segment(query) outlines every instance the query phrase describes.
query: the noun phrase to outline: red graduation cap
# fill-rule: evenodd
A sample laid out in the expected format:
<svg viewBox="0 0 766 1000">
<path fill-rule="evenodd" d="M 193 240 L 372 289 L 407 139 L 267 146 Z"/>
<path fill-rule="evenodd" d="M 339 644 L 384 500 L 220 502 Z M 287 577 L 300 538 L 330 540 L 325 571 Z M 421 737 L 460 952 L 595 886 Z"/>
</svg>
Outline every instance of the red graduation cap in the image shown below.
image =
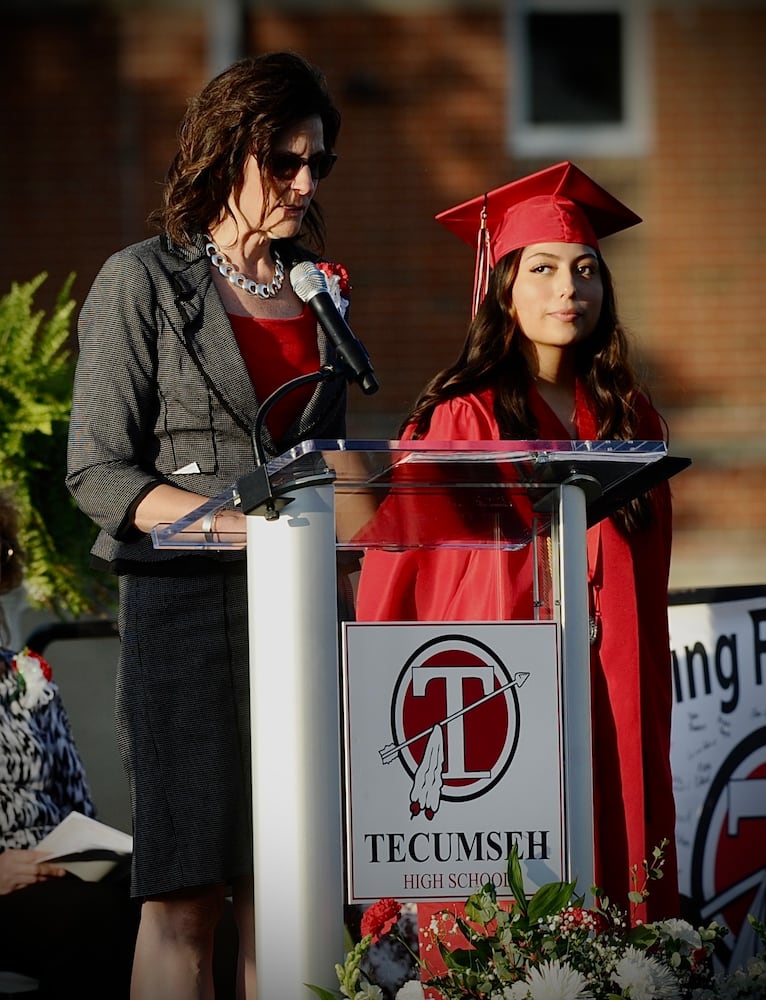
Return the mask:
<svg viewBox="0 0 766 1000">
<path fill-rule="evenodd" d="M 641 218 L 611 195 L 571 162 L 565 161 L 510 183 L 438 214 L 435 218 L 468 244 L 477 247 L 473 310 L 474 314 L 485 293 L 490 270 L 505 255 L 515 249 L 543 242 L 581 243 L 598 249 L 598 240 L 641 222 Z"/>
</svg>

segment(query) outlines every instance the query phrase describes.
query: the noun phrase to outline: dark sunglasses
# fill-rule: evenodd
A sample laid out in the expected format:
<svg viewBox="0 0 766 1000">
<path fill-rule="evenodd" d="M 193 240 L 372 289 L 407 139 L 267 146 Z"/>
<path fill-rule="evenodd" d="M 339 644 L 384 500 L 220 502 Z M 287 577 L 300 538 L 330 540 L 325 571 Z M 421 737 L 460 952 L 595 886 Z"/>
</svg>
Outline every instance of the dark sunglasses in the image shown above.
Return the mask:
<svg viewBox="0 0 766 1000">
<path fill-rule="evenodd" d="M 302 157 L 295 153 L 287 151 L 273 151 L 270 156 L 268 162 L 271 175 L 278 180 L 293 180 L 304 166 L 308 166 L 313 180 L 325 179 L 331 171 L 337 159 L 337 154 L 324 151 L 318 152 L 307 158 Z"/>
</svg>

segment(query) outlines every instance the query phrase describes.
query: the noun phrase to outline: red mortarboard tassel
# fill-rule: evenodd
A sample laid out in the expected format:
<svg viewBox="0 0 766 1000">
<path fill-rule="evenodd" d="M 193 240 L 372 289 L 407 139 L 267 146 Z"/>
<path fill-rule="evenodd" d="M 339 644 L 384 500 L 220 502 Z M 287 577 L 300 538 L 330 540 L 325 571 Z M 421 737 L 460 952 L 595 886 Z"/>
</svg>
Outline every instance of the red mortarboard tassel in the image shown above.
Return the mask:
<svg viewBox="0 0 766 1000">
<path fill-rule="evenodd" d="M 480 226 L 477 239 L 477 248 L 472 303 L 472 319 L 476 314 L 477 310 L 487 291 L 491 268 L 490 263 L 490 236 L 487 224 L 487 196 L 485 193 L 480 218 Z"/>
</svg>

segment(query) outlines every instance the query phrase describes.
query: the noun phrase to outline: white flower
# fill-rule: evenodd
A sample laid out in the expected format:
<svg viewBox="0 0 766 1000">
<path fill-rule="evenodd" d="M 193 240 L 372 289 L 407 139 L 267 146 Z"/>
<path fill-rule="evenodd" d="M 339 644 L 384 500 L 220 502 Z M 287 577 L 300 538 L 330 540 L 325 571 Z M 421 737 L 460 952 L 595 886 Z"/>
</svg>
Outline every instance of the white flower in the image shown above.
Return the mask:
<svg viewBox="0 0 766 1000">
<path fill-rule="evenodd" d="M 539 968 L 531 968 L 528 973 L 527 991 L 532 1000 L 591 1000 L 592 994 L 588 987 L 587 981 L 581 973 L 565 964 L 546 962 L 541 964 Z"/>
<path fill-rule="evenodd" d="M 663 934 L 670 938 L 687 944 L 693 949 L 697 949 L 702 946 L 702 942 L 699 932 L 690 924 L 686 921 L 674 918 L 659 921 L 656 925 Z"/>
<path fill-rule="evenodd" d="M 424 992 L 422 984 L 420 980 L 414 979 L 406 982 L 399 990 L 396 995 L 396 1000 L 424 1000 Z"/>
<path fill-rule="evenodd" d="M 681 1000 L 677 982 L 671 971 L 656 960 L 630 945 L 615 966 L 614 981 L 624 990 L 629 990 L 630 1000 Z"/>
<path fill-rule="evenodd" d="M 766 996 L 766 963 L 762 954 L 750 958 L 745 968 L 739 968 L 728 974 L 716 977 L 717 990 L 714 996 L 727 1000 L 751 1000 Z"/>
<path fill-rule="evenodd" d="M 384 1000 L 383 992 L 379 986 L 369 983 L 364 983 L 361 989 L 357 990 L 354 996 L 354 1000 Z"/>
<path fill-rule="evenodd" d="M 502 995 L 502 1000 L 528 1000 L 530 995 L 528 983 L 519 981 L 504 989 Z M 495 994 L 490 1000 L 496 1000 Z"/>
<path fill-rule="evenodd" d="M 344 317 L 350 301 L 341 294 L 341 281 L 339 275 L 335 274 L 329 274 L 325 272 L 325 277 L 328 291 L 335 306 Z"/>
</svg>

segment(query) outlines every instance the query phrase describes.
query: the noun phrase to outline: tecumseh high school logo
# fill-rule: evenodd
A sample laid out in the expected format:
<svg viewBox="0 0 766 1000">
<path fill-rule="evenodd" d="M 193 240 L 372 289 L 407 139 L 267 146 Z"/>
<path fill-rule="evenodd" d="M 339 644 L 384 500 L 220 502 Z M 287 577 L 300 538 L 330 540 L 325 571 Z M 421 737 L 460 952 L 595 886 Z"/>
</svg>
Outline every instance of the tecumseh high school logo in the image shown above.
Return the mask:
<svg viewBox="0 0 766 1000">
<path fill-rule="evenodd" d="M 420 646 L 406 662 L 396 681 L 391 702 L 391 729 L 393 741 L 379 750 L 382 765 L 389 764 L 398 759 L 411 779 L 409 814 L 432 820 L 442 800 L 457 802 L 475 799 L 496 785 L 508 769 L 516 751 L 520 729 L 518 691 L 530 675 L 525 671 L 511 672 L 490 647 L 474 638 L 459 634 L 435 638 Z"/>
<path fill-rule="evenodd" d="M 745 965 L 748 958 L 758 953 L 760 946 L 757 934 L 746 918 L 749 912 L 762 921 L 766 919 L 766 726 L 752 732 L 733 749 L 714 777 L 702 809 L 692 856 L 692 894 L 699 903 L 704 921 L 714 919 L 730 931 L 729 937 L 718 946 L 716 956 L 721 971 L 730 972 Z"/>
</svg>

